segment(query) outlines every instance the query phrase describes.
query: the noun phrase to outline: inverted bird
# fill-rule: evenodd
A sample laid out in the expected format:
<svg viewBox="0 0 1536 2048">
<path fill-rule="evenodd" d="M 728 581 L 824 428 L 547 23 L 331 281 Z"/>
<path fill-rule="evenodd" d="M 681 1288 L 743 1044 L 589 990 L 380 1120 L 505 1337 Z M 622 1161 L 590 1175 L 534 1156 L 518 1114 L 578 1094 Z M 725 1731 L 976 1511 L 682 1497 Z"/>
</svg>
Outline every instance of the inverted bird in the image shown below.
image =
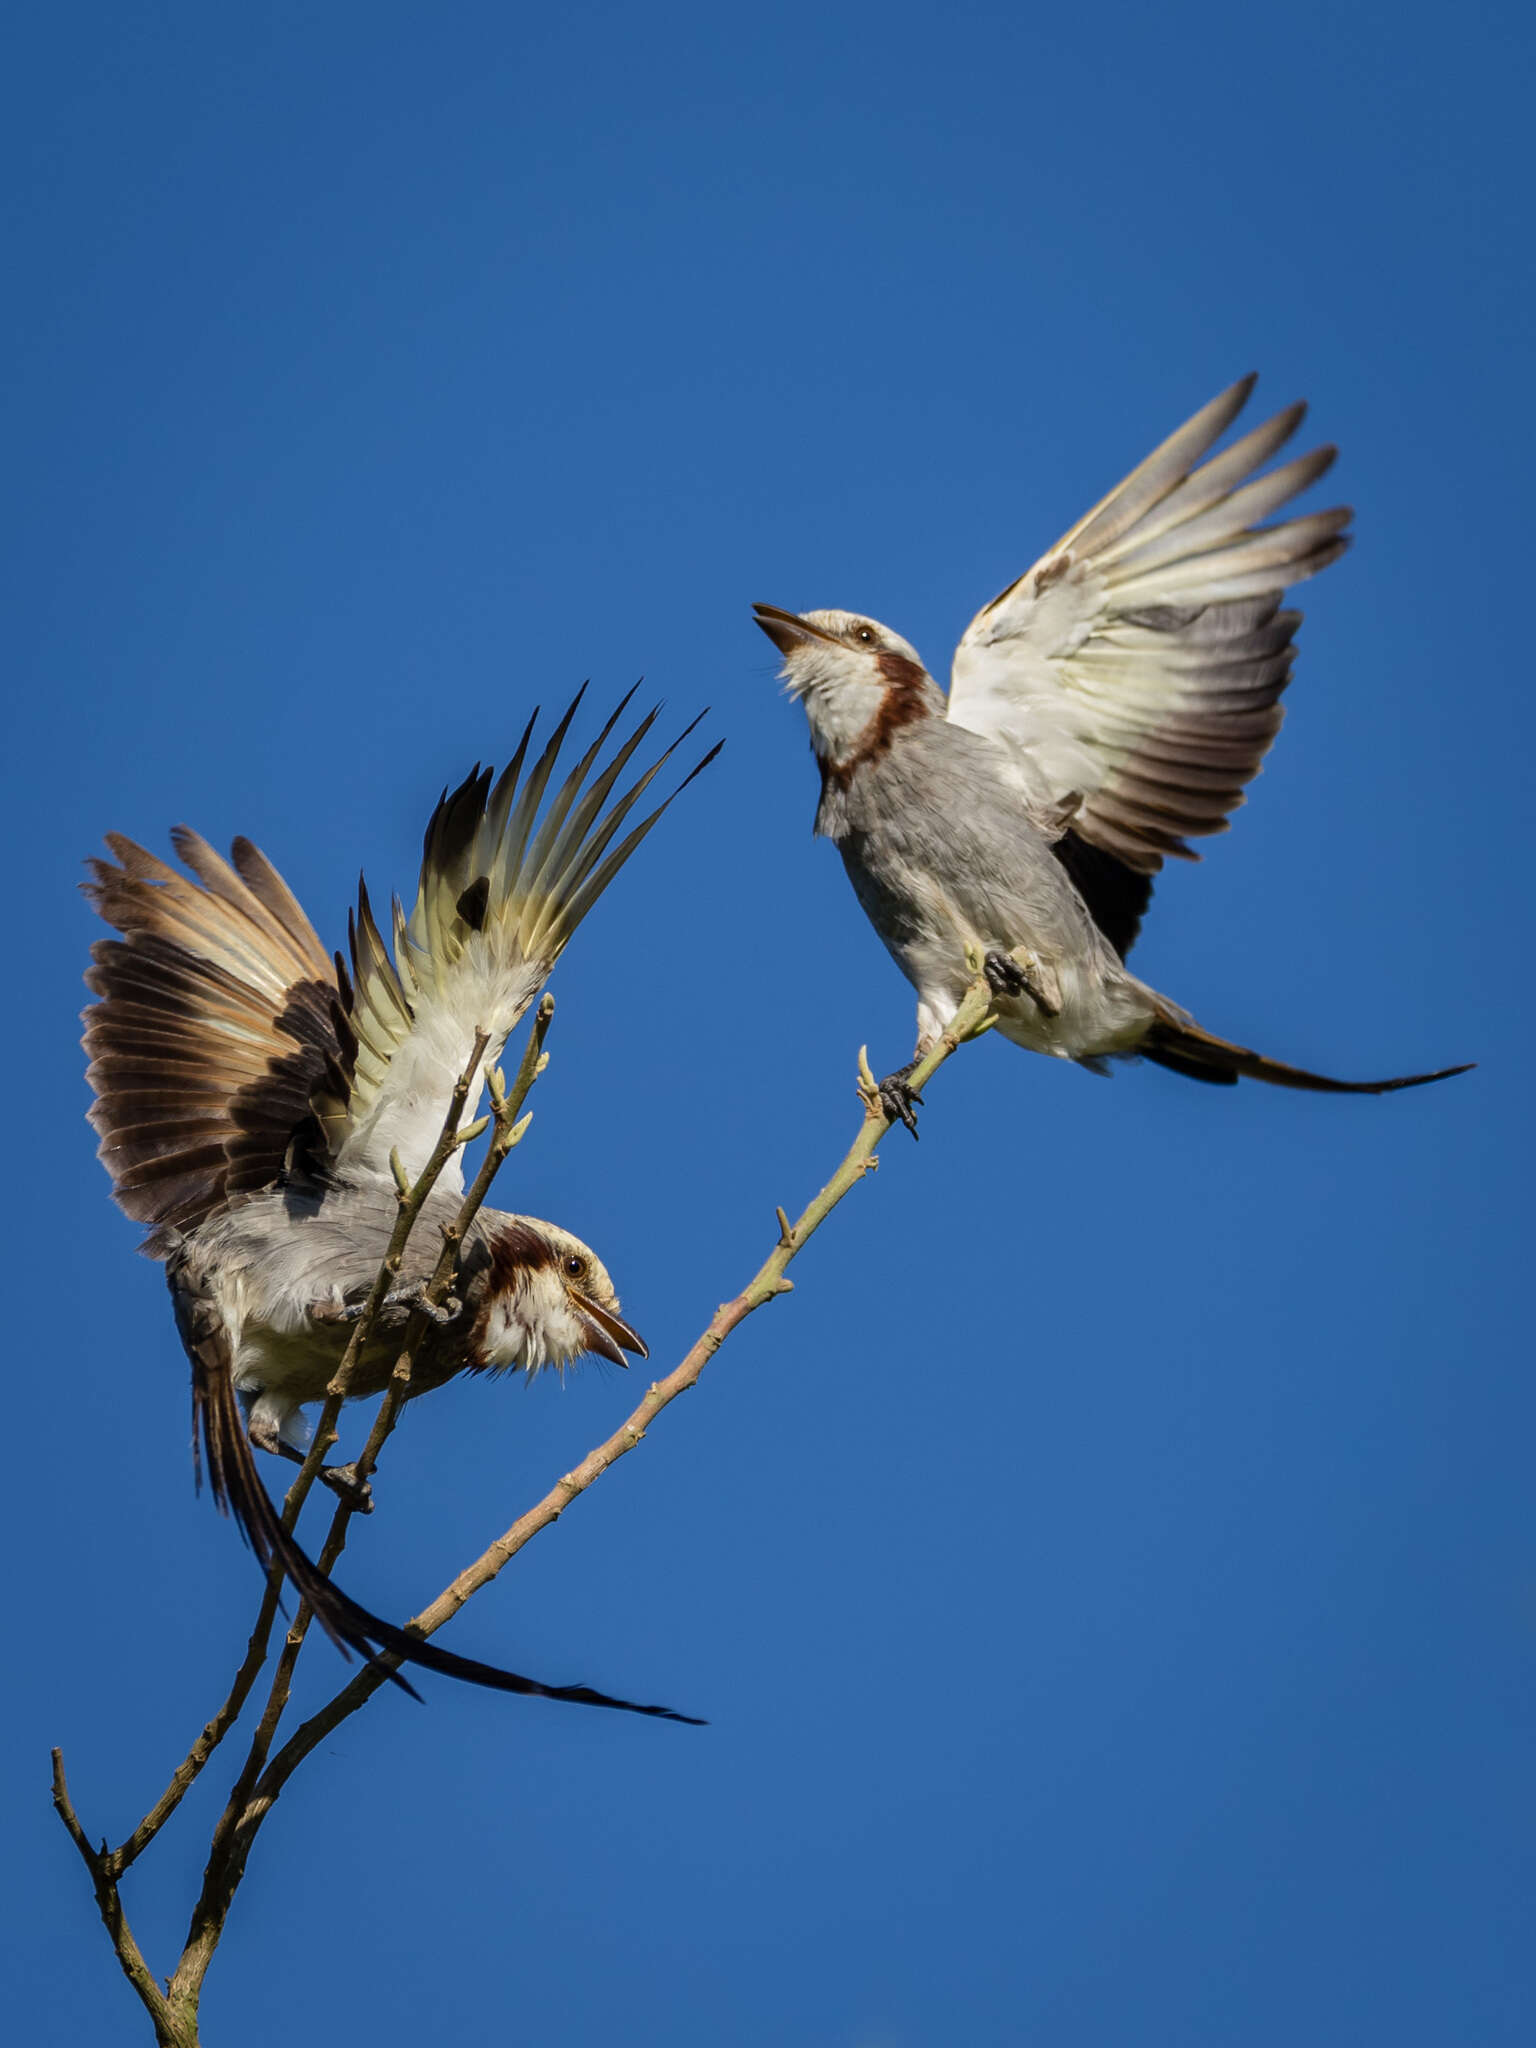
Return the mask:
<svg viewBox="0 0 1536 2048">
<path fill-rule="evenodd" d="M 324 1399 L 399 1214 L 392 1158 L 414 1179 L 434 1148 L 451 1095 L 483 1031 L 489 1040 L 465 1110 L 471 1119 L 510 1030 L 536 998 L 575 929 L 673 799 L 624 832 L 629 815 L 686 733 L 618 795 L 613 792 L 658 715 L 652 709 L 593 773 L 633 691 L 544 803 L 580 694 L 529 766 L 532 718 L 506 771 L 476 770 L 431 815 L 413 910 L 393 902 L 391 958 L 361 882 L 345 960 L 328 954 L 283 878 L 249 839 L 235 839 L 229 863 L 185 826 L 170 835 L 191 879 L 118 834 L 107 836 L 114 860 L 92 860 L 85 895 L 121 937 L 97 941 L 86 982 L 100 1000 L 84 1013 L 94 1124 L 119 1205 L 151 1230 L 143 1250 L 163 1262 L 192 1372 L 194 1442 L 220 1508 L 233 1514 L 264 1568 L 277 1561 L 335 1642 L 373 1661 L 383 1651 L 450 1676 L 509 1691 L 684 1719 L 578 1686 L 553 1687 L 440 1649 L 369 1613 L 320 1573 L 284 1526 L 257 1473 L 251 1446 L 303 1463 L 307 1434 L 302 1404 Z M 384 1390 L 413 1309 L 431 1316 L 409 1385 L 413 1397 L 464 1371 L 538 1371 L 594 1352 L 619 1364 L 644 1350 L 597 1255 L 566 1230 L 533 1218 L 481 1208 L 463 1243 L 454 1299 L 434 1310 L 421 1297 L 464 1186 L 458 1150 L 427 1201 L 348 1392 L 358 1399 Z M 326 1468 L 333 1489 L 366 1505 L 353 1467 Z"/>
<path fill-rule="evenodd" d="M 998 1030 L 1016 1044 L 1103 1072 L 1106 1061 L 1136 1055 L 1198 1080 L 1229 1085 L 1245 1077 L 1295 1089 L 1375 1094 L 1446 1078 L 1465 1066 L 1375 1081 L 1342 1081 L 1286 1065 L 1205 1031 L 1182 1009 L 1124 967 L 1165 857 L 1200 858 L 1187 840 L 1223 831 L 1279 730 L 1301 613 L 1280 608 L 1286 588 L 1319 572 L 1345 552 L 1351 510 L 1341 507 L 1261 524 L 1329 470 L 1337 450 L 1326 445 L 1264 471 L 1305 417 L 1294 404 L 1212 455 L 1254 387 L 1248 376 L 1204 406 L 969 623 L 955 656 L 947 701 L 910 643 L 875 620 L 849 612 L 754 606 L 756 620 L 784 656 L 783 680 L 805 709 L 822 780 L 814 831 L 834 841 L 865 913 L 918 994 L 918 1059 L 950 1023 L 973 976 L 966 953 L 983 960 Z M 907 1066 L 880 1085 L 887 1110 L 917 1134 Z"/>
</svg>

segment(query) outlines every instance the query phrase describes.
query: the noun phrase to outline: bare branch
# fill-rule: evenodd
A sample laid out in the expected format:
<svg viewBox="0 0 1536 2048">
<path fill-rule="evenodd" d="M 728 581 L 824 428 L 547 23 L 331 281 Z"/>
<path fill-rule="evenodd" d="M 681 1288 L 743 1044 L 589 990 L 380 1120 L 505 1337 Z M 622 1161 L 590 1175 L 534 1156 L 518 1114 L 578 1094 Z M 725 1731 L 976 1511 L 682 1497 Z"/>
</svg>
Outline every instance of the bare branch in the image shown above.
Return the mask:
<svg viewBox="0 0 1536 2048">
<path fill-rule="evenodd" d="M 780 1241 L 744 1291 L 721 1307 L 673 1373 L 653 1384 L 625 1422 L 518 1520 L 409 1624 L 413 1631 L 428 1638 L 499 1574 L 512 1557 L 624 1455 L 643 1440 L 650 1422 L 679 1395 L 694 1386 L 707 1363 L 734 1329 L 763 1304 L 793 1289 L 785 1270 L 838 1204 L 877 1163 L 877 1147 L 891 1125 L 861 1049 L 859 1093 L 865 1109 L 861 1130 L 834 1175 L 791 1226 L 779 1209 Z M 269 1808 L 306 1755 L 378 1690 L 399 1660 L 391 1657 L 363 1670 L 291 1735 L 258 1781 L 253 1802 Z M 991 1027 L 991 992 L 980 977 L 971 986 L 952 1023 L 909 1075 L 909 1087 L 917 1093 L 962 1044 Z"/>
<path fill-rule="evenodd" d="M 272 1801 L 253 1794 L 290 1696 L 293 1673 L 311 1620 L 311 1609 L 302 1602 L 286 1638 L 247 1757 L 212 1838 L 202 1889 L 192 1915 L 184 1950 L 171 1984 L 172 1992 L 196 1995 L 214 1953 L 252 1844 Z M 416 1184 L 400 1198 L 400 1213 L 365 1308 L 334 1379 L 306 1461 L 288 1496 L 285 1518 L 291 1528 L 305 1486 L 335 1434 L 335 1420 L 373 1319 L 399 1273 L 405 1247 L 427 1196 L 453 1152 L 485 1127 L 482 1123 L 461 1131 L 459 1119 L 479 1072 L 489 1035 L 481 1032 L 453 1094 L 436 1147 Z M 462 1243 L 504 1160 L 528 1126 L 516 1118 L 531 1087 L 548 1063 L 544 1045 L 555 1006 L 548 992 L 539 1002 L 513 1087 L 508 1092 L 499 1069 L 487 1074 L 494 1130 L 486 1156 L 451 1223 L 442 1231 L 444 1243 L 422 1299 L 428 1307 L 442 1303 L 452 1287 Z M 385 1396 L 355 1470 L 360 1485 L 367 1480 L 409 1394 L 415 1351 L 430 1323 L 425 1308 L 418 1306 L 409 1319 Z M 316 1563 L 328 1575 L 343 1550 L 354 1504 L 340 1499 Z"/>
<path fill-rule="evenodd" d="M 89 1872 L 102 1921 L 125 1976 L 151 2018 L 160 2048 L 196 2048 L 197 2035 L 195 2009 L 188 2030 L 184 2016 L 160 1989 L 141 1952 L 124 1913 L 105 1842 L 100 1852 L 93 1849 L 78 1819 L 68 1791 L 61 1749 L 52 1749 L 52 1802 Z"/>
<path fill-rule="evenodd" d="M 319 1742 L 377 1691 L 400 1660 L 387 1656 L 366 1667 L 270 1755 L 310 1616 L 303 1604 L 289 1632 L 250 1749 L 212 1839 L 203 1883 L 178 1968 L 162 1993 L 124 1918 L 116 1881 L 156 1836 L 238 1715 L 266 1656 L 282 1573 L 272 1572 L 244 1660 L 225 1703 L 207 1724 L 158 1802 L 118 1850 L 92 1849 L 70 1801 L 59 1751 L 54 1751 L 54 1803 L 91 1876 L 101 1915 L 124 1972 L 152 2019 L 160 2048 L 198 2048 L 197 2011 L 201 1988 L 260 1825 L 297 1767 Z M 865 1111 L 860 1131 L 835 1173 L 792 1224 L 782 1207 L 774 1212 L 779 1236 L 767 1260 L 740 1294 L 722 1305 L 673 1372 L 652 1385 L 629 1417 L 447 1587 L 410 1625 L 422 1637 L 430 1636 L 497 1575 L 517 1552 L 635 1445 L 661 1410 L 694 1384 L 720 1345 L 755 1310 L 792 1287 L 785 1270 L 842 1199 L 877 1162 L 877 1147 L 891 1124 L 861 1048 L 858 1087 Z M 283 1520 L 290 1530 L 334 1437 L 342 1400 L 385 1297 L 397 1279 L 410 1233 L 446 1161 L 484 1125 L 464 1131 L 459 1123 L 486 1049 L 483 1035 L 455 1089 L 438 1143 L 415 1184 L 393 1160 L 400 1205 L 395 1228 L 328 1395 L 307 1458 L 285 1501 Z M 499 1073 L 490 1074 L 492 1140 L 484 1162 L 450 1226 L 423 1300 L 434 1305 L 445 1299 L 455 1277 L 460 1246 L 502 1162 L 528 1126 L 517 1114 L 547 1060 L 542 1047 L 554 1006 L 547 994 L 539 1006 L 514 1086 L 507 1090 Z M 411 1316 L 381 1409 L 357 1466 L 361 1478 L 371 1471 L 409 1393 L 413 1360 L 428 1318 L 419 1311 Z M 990 990 L 977 978 L 948 1029 L 908 1077 L 916 1093 L 961 1044 L 991 1027 Z M 340 1553 L 353 1507 L 340 1501 L 318 1563 L 328 1572 Z"/>
<path fill-rule="evenodd" d="M 270 1631 L 278 1609 L 278 1587 L 269 1581 L 248 1643 L 246 1653 L 226 1699 L 209 1721 L 172 1777 L 164 1793 L 119 1848 L 103 1855 L 103 1868 L 114 1881 L 126 1872 L 171 1816 L 223 1738 L 238 1717 L 266 1658 Z"/>
<path fill-rule="evenodd" d="M 328 1449 L 336 1438 L 336 1423 L 346 1391 L 385 1297 L 398 1275 L 405 1248 L 425 1201 L 454 1151 L 484 1128 L 483 1121 L 463 1132 L 458 1125 L 471 1089 L 476 1085 L 489 1036 L 478 1035 L 465 1069 L 455 1087 L 439 1138 L 418 1180 L 412 1185 L 396 1152 L 390 1162 L 399 1195 L 399 1213 L 377 1275 L 332 1382 L 308 1454 L 284 1501 L 283 1522 L 291 1530 Z M 265 1659 L 283 1580 L 281 1565 L 274 1566 L 243 1660 L 225 1701 L 205 1726 L 162 1795 L 119 1848 L 106 1854 L 105 1868 L 115 1880 L 129 1868 L 171 1816 L 243 1708 Z M 541 1003 L 539 1015 L 547 1032 L 548 1017 Z M 271 1739 L 271 1729 L 261 1753 L 263 1762 Z M 298 1618 L 307 1624 L 307 1609 Z M 294 1652 L 303 1634 L 299 1628 Z"/>
</svg>

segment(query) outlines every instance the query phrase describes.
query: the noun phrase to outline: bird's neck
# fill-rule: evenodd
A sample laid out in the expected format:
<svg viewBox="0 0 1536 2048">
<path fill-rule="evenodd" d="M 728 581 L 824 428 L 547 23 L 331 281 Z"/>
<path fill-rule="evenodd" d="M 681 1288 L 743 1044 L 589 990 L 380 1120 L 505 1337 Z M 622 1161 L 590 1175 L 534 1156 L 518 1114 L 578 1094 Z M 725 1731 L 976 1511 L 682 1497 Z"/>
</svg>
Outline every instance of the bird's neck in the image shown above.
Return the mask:
<svg viewBox="0 0 1536 2048">
<path fill-rule="evenodd" d="M 847 789 L 861 769 L 877 760 L 887 751 L 898 732 L 929 717 L 944 715 L 944 699 L 924 668 L 894 651 L 878 657 L 879 681 L 847 683 L 824 705 L 815 705 L 807 698 L 814 747 L 822 768 L 823 786 Z"/>
</svg>

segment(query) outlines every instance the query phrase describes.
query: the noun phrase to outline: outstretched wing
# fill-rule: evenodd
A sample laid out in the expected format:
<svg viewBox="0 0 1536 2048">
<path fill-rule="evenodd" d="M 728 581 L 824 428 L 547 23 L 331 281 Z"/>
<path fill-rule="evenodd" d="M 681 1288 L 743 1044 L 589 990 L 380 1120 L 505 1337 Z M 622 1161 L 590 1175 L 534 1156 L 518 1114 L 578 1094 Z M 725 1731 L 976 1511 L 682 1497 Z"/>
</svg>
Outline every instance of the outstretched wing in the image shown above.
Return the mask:
<svg viewBox="0 0 1536 2048">
<path fill-rule="evenodd" d="M 1153 876 L 1168 855 L 1198 858 L 1186 840 L 1223 831 L 1282 723 L 1279 699 L 1289 677 L 1300 613 L 1279 608 L 1285 588 L 1325 568 L 1345 550 L 1350 510 L 1336 508 L 1266 526 L 1260 523 L 1325 474 L 1337 451 L 1325 446 L 1256 475 L 1298 428 L 1306 407 L 1290 406 L 1213 457 L 1208 453 L 1241 411 L 1256 380 L 1248 376 L 1206 405 L 971 622 L 955 655 L 948 716 L 959 725 L 1015 746 L 1041 812 L 1080 797 L 1062 852 L 1070 863 L 1073 839 L 1113 858 L 1118 874 L 1088 859 L 1078 864 L 1105 876 L 1121 933 L 1133 937 Z"/>
<path fill-rule="evenodd" d="M 554 1686 L 443 1650 L 368 1612 L 323 1574 L 289 1532 L 259 1478 L 234 1387 L 229 1332 L 212 1293 L 196 1282 L 179 1254 L 172 1253 L 167 1270 L 178 1326 L 192 1367 L 194 1444 L 220 1509 L 234 1517 L 264 1569 L 277 1562 L 342 1654 L 356 1652 L 417 1698 L 413 1686 L 380 1657 L 387 1655 L 492 1689 L 626 1711 L 699 1725 L 693 1718 L 661 1706 L 632 1703 L 583 1686 Z"/>
<path fill-rule="evenodd" d="M 157 1227 L 147 1247 L 157 1253 L 229 1200 L 296 1170 L 387 1174 L 394 1146 L 411 1172 L 423 1165 L 479 1030 L 489 1034 L 488 1065 L 544 982 L 576 926 L 668 805 L 663 802 L 620 838 L 628 816 L 683 736 L 616 798 L 615 785 L 658 714 L 650 712 L 598 773 L 592 771 L 632 692 L 545 805 L 557 756 L 577 707 L 579 694 L 524 780 L 533 720 L 504 775 L 478 770 L 439 804 L 428 827 L 418 896 L 409 920 L 396 904 L 392 960 L 362 890 L 350 928 L 351 969 L 328 956 L 284 881 L 249 841 L 236 840 L 230 865 L 185 827 L 171 835 L 190 880 L 120 835 L 108 838 L 116 862 L 94 861 L 84 892 L 121 937 L 97 942 L 86 982 L 101 1000 L 84 1013 L 95 1126 L 119 1202 L 131 1216 Z M 444 1178 L 451 1187 L 460 1173 L 457 1155 Z"/>
<path fill-rule="evenodd" d="M 107 836 L 116 861 L 92 860 L 84 893 L 121 938 L 96 941 L 86 983 L 101 1000 L 84 1013 L 88 1079 L 97 1097 L 89 1114 L 119 1203 L 131 1217 L 157 1227 L 148 1248 L 162 1251 L 176 1229 L 190 1229 L 231 1198 L 272 1184 L 288 1165 L 310 1165 L 325 1149 L 311 1098 L 344 1095 L 354 1046 L 336 969 L 282 878 L 251 842 L 237 838 L 227 864 L 198 835 L 180 826 L 171 839 L 195 879 L 189 879 L 121 835 Z"/>
<path fill-rule="evenodd" d="M 489 1034 L 484 1066 L 494 1065 L 513 1026 L 538 993 L 576 927 L 676 795 L 720 750 L 714 747 L 669 797 L 619 839 L 625 821 L 662 767 L 698 722 L 697 718 L 619 797 L 612 793 L 659 712 L 647 713 L 602 771 L 592 774 L 598 757 L 634 694 L 629 692 L 539 815 L 559 751 L 581 699 L 579 692 L 524 780 L 533 719 L 502 776 L 478 769 L 452 794 L 444 794 L 428 825 L 417 897 L 408 919 L 398 901 L 393 907 L 393 960 L 375 923 L 365 889 L 349 928 L 354 989 L 349 1015 L 358 1043 L 347 1102 L 326 1106 L 324 1117 L 338 1169 L 350 1175 L 387 1172 L 390 1152 L 397 1147 L 408 1170 L 419 1170 L 437 1137 L 448 1092 L 465 1067 L 478 1032 Z M 444 1179 L 451 1185 L 461 1169 L 456 1154 Z"/>
</svg>

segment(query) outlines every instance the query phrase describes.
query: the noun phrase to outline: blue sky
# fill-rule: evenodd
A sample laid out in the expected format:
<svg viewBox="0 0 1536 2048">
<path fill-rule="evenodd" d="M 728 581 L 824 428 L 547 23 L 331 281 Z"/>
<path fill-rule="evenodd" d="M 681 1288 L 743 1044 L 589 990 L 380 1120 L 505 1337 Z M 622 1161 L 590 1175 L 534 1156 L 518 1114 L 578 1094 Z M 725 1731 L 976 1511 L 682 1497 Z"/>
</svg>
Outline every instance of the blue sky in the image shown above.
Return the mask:
<svg viewBox="0 0 1536 2048">
<path fill-rule="evenodd" d="M 62 1741 L 87 1827 L 118 1839 L 158 1792 L 237 1664 L 258 1590 L 250 1557 L 190 1485 L 185 1373 L 162 1291 L 92 1156 L 76 1020 L 91 919 L 74 886 L 103 830 L 253 835 L 334 941 L 362 863 L 378 893 L 408 886 L 433 797 L 588 675 L 605 703 L 642 673 L 680 721 L 706 701 L 727 748 L 611 892 L 558 972 L 554 1060 L 500 1199 L 572 1226 L 601 1249 L 659 1366 L 672 1362 L 852 1139 L 854 1056 L 906 1057 L 912 1004 L 810 822 L 816 778 L 749 601 L 862 608 L 911 637 L 941 675 L 965 620 L 1196 404 L 1251 367 L 1267 409 L 1304 393 L 1359 519 L 1355 551 L 1310 590 L 1288 725 L 1231 837 L 1161 883 L 1135 965 L 1214 1028 L 1287 1059 L 1352 1075 L 1479 1059 L 1474 1077 L 1385 1102 L 1201 1089 L 1146 1067 L 1103 1083 L 986 1041 L 933 1087 L 919 1150 L 897 1134 L 870 1180 L 686 1401 L 444 1638 L 471 1653 L 707 1714 L 702 1732 L 476 1694 L 436 1682 L 350 1722 L 296 1781 L 262 1837 L 203 2008 L 220 2048 L 368 2027 L 369 2038 L 944 2048 L 951 2044 L 1524 2043 L 1533 2025 L 1531 1382 L 1527 1325 L 1530 337 L 1528 114 L 1535 38 L 1526 9 L 1161 7 L 516 10 L 57 6 L 14 29 L 3 122 L 12 346 L 4 385 L 13 979 L 9 1476 L 13 1676 L 3 1711 L 14 2013 L 29 2042 L 147 2039 L 46 1797 L 46 1748 Z M 566 1384 L 450 1386 L 397 1436 L 343 1583 L 402 1619 L 626 1413 L 634 1387 L 596 1367 Z M 173 1964 L 215 1805 L 201 1787 L 126 1888 L 155 1967 Z M 318 1701 L 340 1667 L 317 1645 L 303 1697 Z"/>
</svg>

